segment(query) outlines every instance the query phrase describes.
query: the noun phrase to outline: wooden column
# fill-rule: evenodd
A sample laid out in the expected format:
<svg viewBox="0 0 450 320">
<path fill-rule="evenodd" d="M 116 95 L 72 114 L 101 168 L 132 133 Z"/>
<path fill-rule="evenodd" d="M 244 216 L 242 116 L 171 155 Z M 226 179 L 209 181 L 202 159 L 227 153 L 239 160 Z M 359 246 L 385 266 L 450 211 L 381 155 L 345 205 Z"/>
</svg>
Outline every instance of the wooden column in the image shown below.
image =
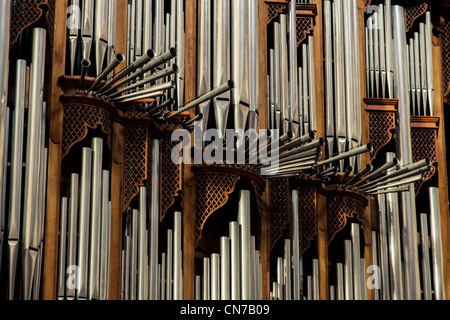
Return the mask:
<svg viewBox="0 0 450 320">
<path fill-rule="evenodd" d="M 58 246 L 59 215 L 60 207 L 61 165 L 62 157 L 63 115 L 63 105 L 60 100 L 63 91 L 58 82 L 59 77 L 65 74 L 66 46 L 67 0 L 55 1 L 55 14 L 54 29 L 53 50 L 51 54 L 52 67 L 47 81 L 51 84 L 47 103 L 48 119 L 50 119 L 48 149 L 47 203 L 46 207 L 44 265 L 43 263 L 42 298 L 45 300 L 56 300 L 57 274 Z"/>
<path fill-rule="evenodd" d="M 122 221 L 124 198 L 124 175 L 125 134 L 124 125 L 117 123 L 113 123 L 111 162 L 111 200 L 112 204 L 111 227 L 110 256 L 109 293 L 109 300 L 120 300 L 121 289 L 122 239 Z M 117 21 L 124 22 L 118 24 L 116 36 L 116 41 L 117 45 L 116 52 L 126 52 L 127 24 L 127 0 L 118 0 Z M 124 67 L 120 65 L 116 68 L 116 72 Z"/>
<path fill-rule="evenodd" d="M 314 59 L 315 81 L 316 105 L 316 123 L 317 137 L 325 137 L 325 110 L 324 99 L 325 95 L 324 88 L 324 71 L 323 66 L 324 62 L 323 27 L 323 0 L 313 0 L 312 3 L 317 5 L 317 15 L 315 19 L 314 33 Z M 316 208 L 316 212 L 318 220 L 317 245 L 319 264 L 319 291 L 321 300 L 329 300 L 328 256 L 327 221 L 327 212 L 326 197 L 318 193 Z"/>
<path fill-rule="evenodd" d="M 438 179 L 440 204 L 441 218 L 442 245 L 444 261 L 444 287 L 446 299 L 450 299 L 450 231 L 448 185 L 448 172 L 446 154 L 445 124 L 444 119 L 443 83 L 442 64 L 442 46 L 441 35 L 438 36 L 434 34 L 432 42 L 434 83 L 435 94 L 434 99 L 434 116 L 440 117 L 437 143 L 438 171 Z"/>
<path fill-rule="evenodd" d="M 191 165 L 184 165 L 183 199 L 183 282 L 184 288 L 183 299 L 188 300 L 194 300 L 195 296 L 195 198 L 195 181 L 194 176 L 191 170 Z M 196 97 L 197 90 L 196 86 L 197 70 L 197 0 L 185 0 L 185 62 L 185 101 L 190 101 Z M 191 117 L 195 116 L 195 109 L 189 111 Z M 193 142 L 193 135 L 191 135 L 191 141 Z"/>
<path fill-rule="evenodd" d="M 369 127 L 368 114 L 365 110 L 366 106 L 364 100 L 367 95 L 366 78 L 365 39 L 365 34 L 364 30 L 365 20 L 364 16 L 365 10 L 365 0 L 360 0 L 358 1 L 359 47 L 360 73 L 360 84 L 361 100 L 359 106 L 360 106 L 361 120 L 362 144 L 363 146 L 369 142 Z M 368 197 L 369 204 L 366 208 L 365 213 L 366 226 L 364 230 L 364 255 L 366 270 L 368 266 L 372 265 L 372 242 L 371 237 L 372 225 L 371 221 L 373 206 L 371 205 L 372 197 Z M 371 162 L 370 159 L 370 153 L 366 153 L 361 156 L 361 167 Z M 367 300 L 374 300 L 374 290 L 367 290 Z M 367 272 L 364 277 L 367 279 Z"/>
<path fill-rule="evenodd" d="M 124 179 L 123 175 L 124 171 L 124 162 L 125 144 L 124 137 L 125 133 L 124 126 L 118 123 L 114 123 L 113 126 L 111 170 L 111 198 L 112 204 L 111 227 L 110 257 L 109 292 L 109 300 L 120 300 L 121 288 L 121 267 L 122 259 L 121 255 L 122 251 L 122 220 L 124 197 Z"/>
<path fill-rule="evenodd" d="M 260 78 L 259 129 L 267 129 L 269 126 L 268 120 L 267 85 L 267 61 L 268 57 L 267 52 L 268 48 L 267 37 L 267 6 L 264 0 L 259 0 L 259 46 L 260 54 L 259 58 Z M 260 211 L 261 220 L 260 261 L 262 265 L 262 300 L 269 300 L 270 286 L 270 229 L 271 225 L 270 210 L 270 185 L 266 180 L 266 187 L 261 198 L 261 213 Z"/>
</svg>

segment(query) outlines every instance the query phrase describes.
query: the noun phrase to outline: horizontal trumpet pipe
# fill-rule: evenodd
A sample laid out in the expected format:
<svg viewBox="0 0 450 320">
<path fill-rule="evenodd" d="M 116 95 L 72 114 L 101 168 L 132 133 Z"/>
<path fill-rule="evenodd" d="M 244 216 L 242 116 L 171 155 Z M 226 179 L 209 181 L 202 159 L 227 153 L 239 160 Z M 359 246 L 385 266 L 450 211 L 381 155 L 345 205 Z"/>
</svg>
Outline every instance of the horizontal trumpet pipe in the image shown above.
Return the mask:
<svg viewBox="0 0 450 320">
<path fill-rule="evenodd" d="M 124 95 L 115 98 L 111 98 L 113 101 L 118 102 L 132 98 L 140 97 L 145 95 L 159 91 L 166 90 L 170 89 L 174 87 L 174 81 L 170 81 L 165 83 L 155 85 L 150 87 L 149 88 L 144 90 L 140 90 Z"/>
<path fill-rule="evenodd" d="M 411 171 L 407 172 L 401 175 L 397 175 L 393 177 L 388 179 L 384 179 L 383 181 L 376 183 L 376 182 L 365 185 L 363 186 L 365 187 L 357 188 L 364 191 L 375 187 L 381 186 L 382 184 L 386 184 L 401 180 L 415 175 L 433 171 L 433 167 L 429 166 L 426 167 L 424 167 Z M 384 177 L 389 177 L 389 175 L 388 175 Z"/>
<path fill-rule="evenodd" d="M 121 53 L 117 54 L 114 59 L 106 68 L 103 72 L 94 79 L 91 85 L 87 91 L 85 92 L 93 91 L 99 84 L 102 80 L 106 79 L 111 72 L 119 65 L 125 61 L 125 55 Z"/>
<path fill-rule="evenodd" d="M 409 165 L 394 172 L 393 173 L 382 176 L 361 187 L 354 185 L 354 187 L 358 187 L 359 189 L 364 188 L 366 188 L 366 186 L 370 186 L 393 178 L 422 168 L 428 168 L 428 170 L 431 166 L 431 161 L 427 158 L 423 160 Z"/>
<path fill-rule="evenodd" d="M 370 195 L 379 195 L 384 194 L 397 193 L 409 191 L 411 189 L 408 187 L 399 187 L 397 188 L 393 188 L 386 190 L 379 191 L 371 193 L 368 194 Z"/>
<path fill-rule="evenodd" d="M 78 87 L 77 93 L 81 93 L 81 87 L 84 80 L 87 74 L 87 72 L 89 68 L 91 65 L 91 61 L 87 59 L 83 59 L 81 63 L 81 74 Z"/>
<path fill-rule="evenodd" d="M 107 83 L 102 86 L 98 91 L 100 94 L 104 92 L 122 79 L 135 71 L 139 68 L 146 64 L 150 61 L 155 57 L 155 52 L 151 49 L 149 49 L 145 54 L 136 61 L 124 69 L 117 75 Z"/>
<path fill-rule="evenodd" d="M 190 125 L 195 122 L 200 120 L 203 119 L 203 114 L 201 113 L 197 115 L 191 119 L 184 122 L 182 124 L 183 127 L 186 127 Z"/>
<path fill-rule="evenodd" d="M 423 174 L 419 174 L 421 175 L 414 176 L 403 180 L 398 181 L 385 185 L 374 188 L 369 190 L 365 190 L 364 192 L 369 194 L 375 192 L 382 190 L 400 186 L 418 182 L 421 181 L 423 181 Z"/>
<path fill-rule="evenodd" d="M 338 155 L 322 161 L 315 166 L 320 166 L 328 164 L 337 161 L 362 154 L 367 152 L 371 152 L 373 149 L 373 145 L 370 143 L 367 144 L 353 149 Z"/>
<path fill-rule="evenodd" d="M 359 186 L 360 185 L 366 181 L 370 180 L 379 176 L 386 172 L 388 170 L 398 165 L 399 161 L 398 162 L 398 158 L 394 157 L 392 160 L 386 163 L 382 166 L 374 171 L 363 179 L 353 185 L 355 187 Z"/>
<path fill-rule="evenodd" d="M 373 170 L 373 166 L 370 164 L 368 164 L 364 167 L 356 174 L 347 182 L 347 185 L 351 185 L 352 182 L 363 176 Z"/>
<path fill-rule="evenodd" d="M 282 145 L 279 149 L 279 152 L 282 152 L 296 147 L 312 141 L 315 137 L 315 132 L 312 131 L 307 134 L 301 137 L 295 139 L 286 144 Z"/>
<path fill-rule="evenodd" d="M 142 86 L 149 83 L 160 79 L 170 75 L 178 72 L 178 66 L 174 64 L 168 68 L 156 73 L 141 80 L 130 86 L 128 86 L 112 94 L 108 95 L 106 95 L 110 92 L 105 92 L 104 94 L 107 98 L 111 99 L 121 95 L 122 93 L 130 91 L 134 89 Z M 107 91 L 114 90 L 115 88 L 119 88 L 122 86 L 120 82 L 119 84 Z"/>
<path fill-rule="evenodd" d="M 181 113 L 186 111 L 204 102 L 212 99 L 232 89 L 234 89 L 235 85 L 233 81 L 229 79 L 229 81 L 214 89 L 209 92 L 202 95 L 193 101 L 180 108 L 180 109 L 173 113 L 169 115 L 166 119 L 169 119 L 180 114 Z"/>
</svg>

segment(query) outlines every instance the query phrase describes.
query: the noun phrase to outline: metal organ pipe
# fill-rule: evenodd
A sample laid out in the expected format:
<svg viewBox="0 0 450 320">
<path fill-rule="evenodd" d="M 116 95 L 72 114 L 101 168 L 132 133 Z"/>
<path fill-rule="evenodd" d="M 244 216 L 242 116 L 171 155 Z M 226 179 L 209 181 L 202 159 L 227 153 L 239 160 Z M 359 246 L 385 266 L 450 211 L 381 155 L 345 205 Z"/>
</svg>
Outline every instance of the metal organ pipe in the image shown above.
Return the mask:
<svg viewBox="0 0 450 320">
<path fill-rule="evenodd" d="M 393 35 L 394 45 L 395 85 L 396 96 L 399 100 L 398 111 L 398 120 L 397 132 L 399 147 L 399 153 L 400 164 L 403 166 L 410 164 L 412 160 L 411 136 L 409 127 L 401 124 L 410 123 L 410 100 L 407 91 L 409 84 L 407 70 L 405 63 L 407 61 L 406 54 L 406 41 L 404 8 L 398 6 L 392 6 Z M 413 192 L 403 192 L 401 196 L 403 224 L 403 244 L 404 246 L 403 255 L 405 266 L 406 299 L 420 299 L 420 282 L 418 261 L 417 232 L 416 217 L 415 198 Z M 414 190 L 413 185 L 410 185 L 410 190 Z"/>
</svg>

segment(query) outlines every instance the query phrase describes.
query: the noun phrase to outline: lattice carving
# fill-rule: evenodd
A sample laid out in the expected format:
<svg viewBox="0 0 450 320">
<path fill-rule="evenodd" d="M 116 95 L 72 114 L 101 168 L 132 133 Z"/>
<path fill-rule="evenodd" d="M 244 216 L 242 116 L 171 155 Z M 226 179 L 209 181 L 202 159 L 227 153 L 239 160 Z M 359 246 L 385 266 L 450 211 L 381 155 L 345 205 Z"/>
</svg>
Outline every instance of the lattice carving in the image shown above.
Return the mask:
<svg viewBox="0 0 450 320">
<path fill-rule="evenodd" d="M 298 192 L 299 212 L 299 228 L 301 255 L 310 247 L 310 242 L 316 237 L 317 233 L 317 226 L 316 203 L 316 189 L 309 187 L 301 186 L 297 188 Z"/>
<path fill-rule="evenodd" d="M 270 179 L 270 196 L 271 218 L 271 249 L 273 249 L 277 241 L 282 237 L 283 231 L 289 223 L 289 183 L 287 178 L 279 178 L 275 179 Z"/>
<path fill-rule="evenodd" d="M 373 150 L 370 155 L 371 160 L 375 159 L 378 152 L 381 148 L 389 143 L 393 136 L 391 130 L 395 128 L 395 112 L 369 112 L 369 139 L 373 145 Z"/>
<path fill-rule="evenodd" d="M 57 0 L 47 0 L 48 2 L 48 11 L 46 15 L 46 20 L 48 32 L 48 37 L 50 44 L 51 51 L 53 49 L 54 33 L 55 13 L 55 1 Z"/>
<path fill-rule="evenodd" d="M 68 154 L 70 150 L 74 145 L 82 140 L 87 136 L 89 129 L 96 129 L 100 125 L 104 133 L 108 135 L 107 144 L 111 151 L 112 129 L 112 117 L 110 113 L 98 107 L 86 105 L 65 105 L 64 108 L 63 142 L 62 148 L 63 158 Z"/>
<path fill-rule="evenodd" d="M 307 37 L 307 35 L 311 35 L 313 32 L 314 23 L 314 19 L 311 17 L 297 17 L 296 19 L 297 35 L 297 48 Z"/>
<path fill-rule="evenodd" d="M 332 196 L 327 198 L 327 205 L 328 211 L 327 220 L 328 242 L 328 246 L 334 238 L 336 234 L 344 228 L 347 224 L 347 219 L 355 217 L 362 222 L 363 229 L 365 225 L 364 213 L 365 207 L 363 203 L 355 199 L 347 197 L 342 197 Z"/>
<path fill-rule="evenodd" d="M 267 20 L 267 25 L 281 13 L 286 11 L 287 7 L 286 4 L 272 4 L 268 3 L 267 6 L 267 11 L 268 15 Z"/>
<path fill-rule="evenodd" d="M 12 2 L 11 29 L 10 48 L 16 43 L 20 34 L 23 30 L 37 21 L 41 18 L 45 11 L 45 6 L 52 6 L 53 12 L 47 15 L 48 23 L 53 19 L 54 20 L 54 0 L 51 0 L 49 5 L 49 0 L 16 0 Z M 48 35 L 53 37 L 53 34 Z"/>
<path fill-rule="evenodd" d="M 405 8 L 405 12 L 406 32 L 407 32 L 411 29 L 414 24 L 415 20 L 421 16 L 426 12 L 428 7 L 427 3 L 423 2 L 425 3 L 420 3 L 414 6 L 409 7 Z"/>
<path fill-rule="evenodd" d="M 219 174 L 207 174 L 201 173 L 196 175 L 196 246 L 201 238 L 204 225 L 208 218 L 217 210 L 223 206 L 228 202 L 229 195 L 235 190 L 236 182 L 241 178 L 237 175 Z"/>
<path fill-rule="evenodd" d="M 372 1 L 373 0 L 364 0 L 364 11 L 365 13 L 370 6 Z"/>
<path fill-rule="evenodd" d="M 450 21 L 449 21 L 445 24 L 444 28 L 444 32 L 442 36 L 442 49 L 443 61 L 442 65 L 443 71 L 443 87 L 444 97 L 447 97 L 450 93 Z"/>
<path fill-rule="evenodd" d="M 124 205 L 123 210 L 125 211 L 134 197 L 138 195 L 140 187 L 144 186 L 144 182 L 148 177 L 149 149 L 149 135 L 147 127 L 127 126 L 125 129 L 125 147 L 124 180 Z"/>
<path fill-rule="evenodd" d="M 432 172 L 427 172 L 423 174 L 424 180 L 421 182 L 415 182 L 415 188 L 416 196 L 420 191 L 420 189 L 424 183 L 432 177 L 433 177 L 436 171 L 438 159 L 437 154 L 437 130 L 433 129 L 417 129 L 413 128 L 411 131 L 412 151 L 413 158 L 413 162 L 416 162 L 428 157 L 431 161 L 433 165 L 434 169 Z"/>
<path fill-rule="evenodd" d="M 179 142 L 173 142 L 169 139 L 161 139 L 161 172 L 160 176 L 161 180 L 160 195 L 160 209 L 161 221 L 163 220 L 167 211 L 175 202 L 175 198 L 179 195 L 182 188 L 182 181 L 183 176 L 182 171 L 183 165 L 181 164 L 178 165 L 172 162 L 171 155 L 172 150 Z"/>
</svg>

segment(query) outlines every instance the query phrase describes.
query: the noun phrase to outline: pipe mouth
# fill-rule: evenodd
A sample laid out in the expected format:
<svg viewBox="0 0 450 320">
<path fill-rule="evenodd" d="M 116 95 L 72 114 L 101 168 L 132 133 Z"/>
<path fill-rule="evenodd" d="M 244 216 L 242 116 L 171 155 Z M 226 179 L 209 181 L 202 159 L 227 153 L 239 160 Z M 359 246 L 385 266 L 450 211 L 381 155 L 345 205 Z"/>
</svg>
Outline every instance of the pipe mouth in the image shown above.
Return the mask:
<svg viewBox="0 0 450 320">
<path fill-rule="evenodd" d="M 347 166 L 346 171 L 347 172 L 352 172 L 353 171 L 353 167 L 351 166 Z"/>
<path fill-rule="evenodd" d="M 85 68 L 89 68 L 91 65 L 91 61 L 88 59 L 83 59 L 81 63 L 81 66 Z"/>
<path fill-rule="evenodd" d="M 373 170 L 373 166 L 374 165 L 368 164 L 364 167 L 366 167 L 366 170 L 370 171 L 369 172 Z"/>
<path fill-rule="evenodd" d="M 118 55 L 117 53 L 115 58 L 119 63 L 123 63 L 124 62 L 126 58 L 124 54 L 123 53 L 119 53 Z"/>
<path fill-rule="evenodd" d="M 309 134 L 310 138 L 313 139 L 314 139 L 316 135 L 316 131 L 310 131 Z"/>
<path fill-rule="evenodd" d="M 199 118 L 198 119 L 200 120 L 204 118 L 204 117 L 203 113 L 199 113 L 198 116 Z"/>
<path fill-rule="evenodd" d="M 169 49 L 170 53 L 172 56 L 172 57 L 176 57 L 177 55 L 177 51 L 175 47 L 173 47 Z"/>
<path fill-rule="evenodd" d="M 179 71 L 179 68 L 177 64 L 173 64 L 172 67 L 173 71 L 176 73 L 180 72 Z"/>
<path fill-rule="evenodd" d="M 432 165 L 431 159 L 428 157 L 427 157 L 424 159 L 427 165 L 430 166 Z"/>
<path fill-rule="evenodd" d="M 149 49 L 148 51 L 147 49 L 146 55 L 151 59 L 153 59 L 156 55 L 155 51 L 153 49 Z"/>
<path fill-rule="evenodd" d="M 291 140 L 294 138 L 294 133 L 292 131 L 288 130 L 286 133 L 286 135 L 290 141 Z"/>
<path fill-rule="evenodd" d="M 146 102 L 142 102 L 140 106 L 142 108 L 140 109 L 146 110 L 149 106 Z"/>
<path fill-rule="evenodd" d="M 325 145 L 325 139 L 321 137 L 320 139 L 319 137 L 319 143 L 320 147 L 324 147 Z"/>
<path fill-rule="evenodd" d="M 369 142 L 368 144 L 367 142 L 367 147 L 369 151 L 369 152 L 373 152 L 373 144 Z"/>
<path fill-rule="evenodd" d="M 395 166 L 397 166 L 399 163 L 399 159 L 396 157 L 395 156 L 392 160 Z"/>
<path fill-rule="evenodd" d="M 228 85 L 230 89 L 234 89 L 235 87 L 235 82 L 232 80 L 228 80 Z"/>
</svg>

